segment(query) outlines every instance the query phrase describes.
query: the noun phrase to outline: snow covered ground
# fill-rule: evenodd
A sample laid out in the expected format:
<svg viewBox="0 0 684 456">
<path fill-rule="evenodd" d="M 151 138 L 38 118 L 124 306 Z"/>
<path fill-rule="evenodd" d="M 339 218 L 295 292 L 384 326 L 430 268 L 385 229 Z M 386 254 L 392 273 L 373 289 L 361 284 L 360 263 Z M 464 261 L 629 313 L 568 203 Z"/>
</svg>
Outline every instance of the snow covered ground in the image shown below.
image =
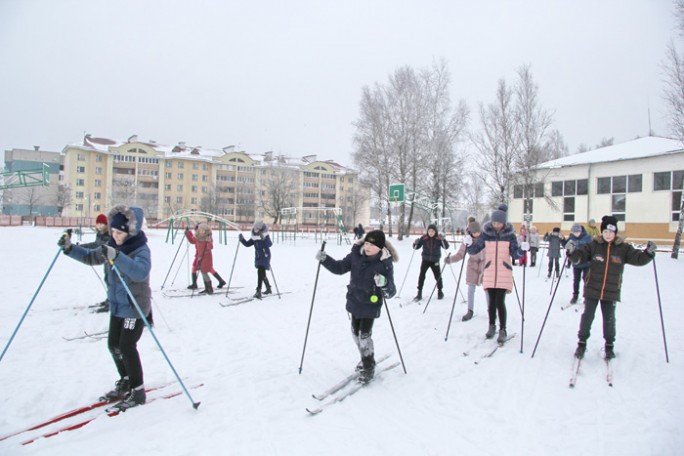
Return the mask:
<svg viewBox="0 0 684 456">
<path fill-rule="evenodd" d="M 606 384 L 599 311 L 577 386 L 571 390 L 568 385 L 580 314 L 573 309 L 561 310 L 570 297 L 571 279 L 563 276 L 534 359 L 531 355 L 549 304 L 551 283 L 536 269 L 527 271 L 523 354 L 521 350 L 521 315 L 515 295 L 508 295 L 509 332 L 519 334 L 487 360 L 479 357 L 493 342 L 462 355 L 484 337 L 487 321 L 483 292 L 478 290 L 475 318 L 467 323 L 459 321 L 466 308 L 459 295 L 448 340 L 445 336 L 460 264 L 445 272 L 447 298 L 424 305 L 404 305 L 414 293 L 420 260 L 416 253 L 400 298 L 387 302 L 408 374 L 399 368 L 387 373 L 353 396 L 312 417 L 304 409 L 318 405 L 311 395 L 330 386 L 352 371 L 359 356 L 350 336 L 344 297 L 348 276 L 335 276 L 321 268 L 302 374 L 299 369 L 317 266 L 314 255 L 320 244 L 310 238 L 273 246 L 273 268 L 279 289 L 290 293 L 225 309 L 219 305 L 226 297 L 165 298 L 159 290 L 179 246 L 165 243 L 166 231 L 148 231 L 153 258 L 155 333 L 187 387 L 203 383 L 204 387 L 188 390 L 200 407 L 195 411 L 186 395 L 155 401 L 115 417 L 100 416 L 84 427 L 24 446 L 20 443 L 53 428 L 30 432 L 0 441 L 1 455 L 143 454 L 148 455 L 347 455 L 351 454 L 382 455 L 683 455 L 684 394 L 684 308 L 681 297 L 684 260 L 671 260 L 666 252 L 656 257 L 670 361 L 666 364 L 653 267 L 627 267 L 617 322 L 615 386 Z M 100 267 L 94 269 L 60 255 L 0 366 L 0 436 L 34 425 L 48 418 L 89 403 L 110 388 L 117 375 L 103 340 L 68 338 L 106 329 L 108 317 L 79 308 L 104 299 Z M 59 229 L 22 227 L 0 229 L 0 345 L 3 349 L 58 250 Z M 147 387 L 174 381 L 174 375 L 148 332 L 139 343 Z M 241 296 L 252 292 L 256 279 L 252 250 L 240 246 L 232 282 Z M 376 354 L 392 354 L 391 361 L 399 360 L 386 309 L 374 328 Z M 238 239 L 232 232 L 228 245 L 214 244 L 215 268 L 228 279 Z M 183 288 L 189 283 L 184 243 L 164 289 Z M 412 253 L 410 239 L 394 243 L 402 257 L 395 270 L 397 287 L 401 286 Z M 350 247 L 330 241 L 325 249 L 336 259 L 346 254 Z M 522 293 L 523 269 L 515 267 L 517 288 Z M 167 387 L 166 392 L 180 391 L 178 384 Z M 428 276 L 426 288 L 435 282 Z"/>
</svg>

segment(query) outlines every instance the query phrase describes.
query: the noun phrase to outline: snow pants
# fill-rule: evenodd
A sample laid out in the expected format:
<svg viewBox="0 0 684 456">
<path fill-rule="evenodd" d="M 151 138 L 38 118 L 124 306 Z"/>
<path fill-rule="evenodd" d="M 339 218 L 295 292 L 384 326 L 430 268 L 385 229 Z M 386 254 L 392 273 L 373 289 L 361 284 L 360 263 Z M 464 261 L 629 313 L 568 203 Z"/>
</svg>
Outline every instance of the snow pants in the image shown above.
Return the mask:
<svg viewBox="0 0 684 456">
<path fill-rule="evenodd" d="M 130 318 L 123 318 L 111 316 L 108 335 L 108 347 L 112 356 L 118 372 L 121 378 L 128 377 L 131 389 L 143 385 L 143 372 L 140 358 L 137 348 L 137 343 L 141 337 L 145 325 L 142 319 Z"/>
<path fill-rule="evenodd" d="M 437 285 L 438 290 L 442 290 L 443 286 L 440 267 L 439 262 L 426 261 L 424 259 L 421 263 L 420 271 L 418 281 L 418 290 L 422 291 L 426 276 L 427 269 L 431 269 L 435 278 Z"/>
<path fill-rule="evenodd" d="M 600 302 L 603 321 L 603 336 L 606 344 L 614 344 L 616 333 L 616 321 L 615 314 L 616 302 L 601 300 Z M 581 318 L 578 338 L 580 342 L 585 342 L 589 339 L 591 327 L 600 300 L 589 298 L 585 298 L 585 308 Z"/>
</svg>

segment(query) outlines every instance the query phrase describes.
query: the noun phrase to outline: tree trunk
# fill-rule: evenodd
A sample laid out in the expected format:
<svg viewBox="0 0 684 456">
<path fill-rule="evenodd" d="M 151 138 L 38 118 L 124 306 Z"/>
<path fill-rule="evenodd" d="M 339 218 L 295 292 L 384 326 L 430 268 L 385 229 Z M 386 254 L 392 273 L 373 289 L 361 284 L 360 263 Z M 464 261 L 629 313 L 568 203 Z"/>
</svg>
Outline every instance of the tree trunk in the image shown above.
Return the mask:
<svg viewBox="0 0 684 456">
<path fill-rule="evenodd" d="M 684 227 L 684 191 L 683 189 L 680 204 L 679 222 L 677 231 L 674 239 L 673 248 L 671 255 L 671 258 L 678 259 L 678 257 L 681 241 L 682 232 Z"/>
</svg>

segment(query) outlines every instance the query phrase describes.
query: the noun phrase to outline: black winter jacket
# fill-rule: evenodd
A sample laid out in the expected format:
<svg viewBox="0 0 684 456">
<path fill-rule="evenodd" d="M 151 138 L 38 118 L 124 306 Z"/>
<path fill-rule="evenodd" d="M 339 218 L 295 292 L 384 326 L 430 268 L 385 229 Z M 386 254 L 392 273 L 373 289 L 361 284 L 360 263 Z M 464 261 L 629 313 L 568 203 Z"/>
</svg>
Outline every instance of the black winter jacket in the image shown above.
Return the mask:
<svg viewBox="0 0 684 456">
<path fill-rule="evenodd" d="M 648 264 L 653 258 L 650 254 L 636 249 L 629 244 L 625 243 L 621 237 L 617 236 L 613 242 L 607 243 L 601 236 L 597 236 L 589 243 L 575 250 L 570 256 L 571 262 L 576 263 L 590 262 L 590 267 L 585 280 L 584 297 L 594 299 L 610 301 L 620 301 L 621 293 L 622 277 L 625 264 L 640 266 Z"/>
<path fill-rule="evenodd" d="M 436 233 L 434 237 L 430 237 L 426 234 L 425 234 L 414 242 L 414 249 L 420 249 L 422 246 L 422 260 L 428 262 L 439 263 L 441 256 L 441 249 L 449 249 L 449 244 L 447 240 L 442 238 Z"/>
<path fill-rule="evenodd" d="M 326 269 L 335 274 L 341 275 L 347 272 L 351 272 L 350 280 L 347 288 L 346 301 L 346 310 L 359 319 L 378 318 L 383 304 L 383 297 L 390 298 L 396 294 L 393 271 L 393 262 L 398 260 L 398 255 L 390 243 L 386 241 L 386 247 L 373 257 L 366 256 L 362 249 L 363 240 L 359 240 L 353 245 L 350 253 L 344 259 L 336 260 L 329 256 L 321 263 Z M 376 286 L 374 278 L 375 274 L 380 274 L 386 277 L 387 285 L 382 288 Z"/>
</svg>

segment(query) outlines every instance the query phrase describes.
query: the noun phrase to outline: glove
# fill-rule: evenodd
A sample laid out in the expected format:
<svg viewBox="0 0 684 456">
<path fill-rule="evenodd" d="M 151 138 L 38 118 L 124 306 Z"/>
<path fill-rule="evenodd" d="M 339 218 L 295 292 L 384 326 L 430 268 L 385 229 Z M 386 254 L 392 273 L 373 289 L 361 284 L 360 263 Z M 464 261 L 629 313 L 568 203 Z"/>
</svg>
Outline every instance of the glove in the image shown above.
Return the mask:
<svg viewBox="0 0 684 456">
<path fill-rule="evenodd" d="M 415 241 L 414 239 L 413 245 L 413 249 L 417 249 L 418 248 L 418 244 L 419 240 L 417 238 Z"/>
<path fill-rule="evenodd" d="M 186 234 L 190 231 L 189 227 L 186 227 L 184 231 Z"/>
<path fill-rule="evenodd" d="M 101 252 L 104 258 L 109 261 L 113 261 L 115 260 L 117 255 L 118 255 L 118 251 L 112 247 L 106 244 L 101 246 Z"/>
<path fill-rule="evenodd" d="M 240 234 L 239 232 L 239 239 L 240 241 L 244 241 L 244 237 L 241 232 Z"/>
<path fill-rule="evenodd" d="M 645 250 L 646 252 L 647 253 L 651 255 L 655 255 L 655 251 L 656 253 L 657 246 L 654 242 L 649 240 L 647 243 Z"/>
<path fill-rule="evenodd" d="M 529 242 L 525 241 L 523 242 L 522 242 L 520 246 L 521 250 L 525 251 L 526 252 L 530 250 L 530 246 Z"/>
<path fill-rule="evenodd" d="M 472 246 L 473 241 L 472 237 L 469 235 L 465 235 L 463 239 L 463 242 L 468 248 L 471 244 Z"/>
<path fill-rule="evenodd" d="M 385 276 L 376 273 L 374 277 L 374 279 L 376 286 L 381 287 L 381 288 L 386 286 L 387 284 L 387 280 Z"/>
<path fill-rule="evenodd" d="M 71 234 L 70 230 L 66 232 L 60 237 L 57 244 L 62 248 L 62 249 L 64 253 L 68 253 L 71 251 L 72 245 L 70 239 Z"/>
<path fill-rule="evenodd" d="M 570 255 L 576 250 L 576 244 L 574 240 L 570 240 L 566 243 L 565 247 L 567 254 Z"/>
<path fill-rule="evenodd" d="M 327 254 L 324 251 L 320 250 L 318 252 L 317 250 L 315 257 L 319 262 L 323 262 L 327 258 Z"/>
</svg>

